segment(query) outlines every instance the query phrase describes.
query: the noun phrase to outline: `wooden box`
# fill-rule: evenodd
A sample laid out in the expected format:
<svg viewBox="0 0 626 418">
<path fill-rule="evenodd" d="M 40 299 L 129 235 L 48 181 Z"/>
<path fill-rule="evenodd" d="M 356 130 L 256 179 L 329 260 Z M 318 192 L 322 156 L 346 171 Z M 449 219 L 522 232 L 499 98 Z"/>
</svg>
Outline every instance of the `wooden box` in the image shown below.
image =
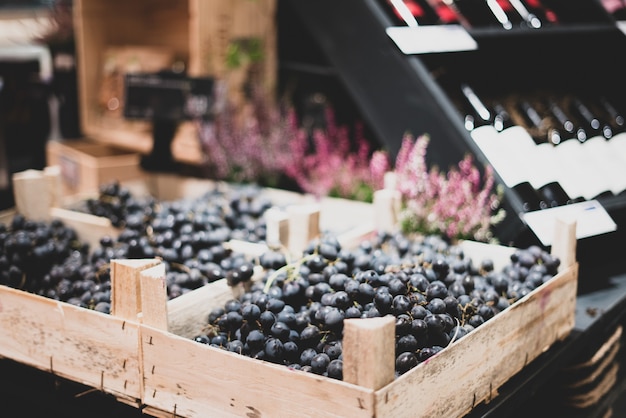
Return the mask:
<svg viewBox="0 0 626 418">
<path fill-rule="evenodd" d="M 206 416 L 247 416 L 282 417 L 286 416 L 329 417 L 460 417 L 470 412 L 474 406 L 497 396 L 498 388 L 557 341 L 564 339 L 573 329 L 577 287 L 578 265 L 575 260 L 575 223 L 559 222 L 552 252 L 562 260 L 559 274 L 471 333 L 395 380 L 385 354 L 394 352 L 395 319 L 387 317 L 382 318 L 347 320 L 344 330 L 344 380 L 340 381 L 250 358 L 194 342 L 192 338 L 211 307 L 221 306 L 229 296 L 228 289 L 218 282 L 170 301 L 165 308 L 142 312 L 141 345 L 144 376 L 144 412 L 157 416 L 201 417 Z M 475 261 L 489 256 L 502 266 L 514 249 L 465 241 L 464 250 Z"/>
<path fill-rule="evenodd" d="M 140 178 L 145 174 L 140 166 L 140 157 L 139 153 L 108 144 L 87 140 L 68 140 L 66 141 L 48 141 L 46 150 L 48 166 L 59 166 L 61 173 L 61 192 L 63 196 L 72 195 L 91 194 L 98 193 L 100 185 L 117 180 L 126 181 Z"/>
<path fill-rule="evenodd" d="M 18 362 L 85 385 L 112 395 L 120 401 L 139 408 L 141 404 L 142 391 L 142 376 L 139 346 L 139 326 L 137 315 L 140 310 L 136 300 L 123 294 L 132 295 L 127 289 L 137 288 L 134 283 L 138 281 L 140 272 L 161 264 L 160 259 L 148 260 L 134 260 L 112 261 L 112 284 L 115 294 L 115 288 L 126 290 L 117 292 L 117 311 L 106 314 L 6 286 L 0 284 L 0 357 L 5 357 Z M 81 239 L 84 231 L 89 231 L 93 226 L 87 221 L 76 220 L 72 225 Z M 2 212 L 0 222 L 9 224 L 16 211 Z"/>
<path fill-rule="evenodd" d="M 227 60 L 233 46 L 242 41 L 253 39 L 260 41 L 262 60 L 259 68 L 261 83 L 272 95 L 276 85 L 276 41 L 275 18 L 276 0 L 184 0 L 180 1 L 152 0 L 79 0 L 74 2 L 74 20 L 77 49 L 81 125 L 85 136 L 148 154 L 152 147 L 151 125 L 145 122 L 125 120 L 119 112 L 124 102 L 112 100 L 113 106 L 106 105 L 114 96 L 111 92 L 119 91 L 120 77 L 126 71 L 153 71 L 183 64 L 189 76 L 213 76 L 227 86 L 228 96 L 235 104 L 240 103 L 250 64 L 244 58 L 241 65 L 235 69 L 227 66 Z M 181 122 L 172 145 L 172 153 L 178 161 L 194 164 L 202 163 L 202 153 L 197 137 L 197 132 L 192 122 Z M 126 56 L 137 56 L 135 60 L 109 59 L 112 52 L 121 52 Z M 121 61 L 121 67 L 112 67 Z"/>
</svg>

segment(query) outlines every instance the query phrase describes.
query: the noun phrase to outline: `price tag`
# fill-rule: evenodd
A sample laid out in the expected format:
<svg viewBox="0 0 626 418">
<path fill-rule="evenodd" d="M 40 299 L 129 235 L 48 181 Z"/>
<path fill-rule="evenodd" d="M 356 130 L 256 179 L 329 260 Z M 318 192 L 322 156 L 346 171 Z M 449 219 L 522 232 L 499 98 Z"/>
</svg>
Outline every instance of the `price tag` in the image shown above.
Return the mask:
<svg viewBox="0 0 626 418">
<path fill-rule="evenodd" d="M 450 52 L 476 50 L 478 47 L 477 43 L 461 25 L 425 25 L 423 26 L 412 27 L 406 26 L 390 27 L 386 28 L 386 33 L 395 43 L 404 54 L 419 54 L 443 52 Z"/>
<path fill-rule="evenodd" d="M 571 219 L 576 221 L 576 238 L 579 239 L 615 231 L 617 227 L 617 225 L 604 208 L 597 200 L 591 200 L 557 207 L 525 213 L 522 218 L 536 235 L 543 245 L 550 246 L 553 238 L 553 232 L 556 219 Z"/>
<path fill-rule="evenodd" d="M 626 33 L 626 21 L 617 21 L 617 24 L 616 22 L 618 29 L 620 29 L 625 35 Z"/>
</svg>

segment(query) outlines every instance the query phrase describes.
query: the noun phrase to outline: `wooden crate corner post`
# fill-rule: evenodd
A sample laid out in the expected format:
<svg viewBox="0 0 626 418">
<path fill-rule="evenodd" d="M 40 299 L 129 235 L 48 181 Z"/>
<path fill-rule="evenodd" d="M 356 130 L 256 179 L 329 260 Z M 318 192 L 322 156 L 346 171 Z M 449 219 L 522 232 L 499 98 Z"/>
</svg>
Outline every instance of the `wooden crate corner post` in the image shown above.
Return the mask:
<svg viewBox="0 0 626 418">
<path fill-rule="evenodd" d="M 165 264 L 161 263 L 139 272 L 140 282 L 141 315 L 140 318 L 143 324 L 166 331 L 168 330 L 167 300 L 168 300 Z"/>
<path fill-rule="evenodd" d="M 304 204 L 302 205 L 292 205 L 287 207 L 288 223 L 288 249 L 291 254 L 297 256 L 301 256 L 308 244 L 314 239 L 319 237 L 321 233 L 320 226 L 320 204 Z"/>
<path fill-rule="evenodd" d="M 397 174 L 394 172 L 387 172 L 384 176 L 384 184 L 383 188 L 374 192 L 373 198 L 375 230 L 383 232 L 392 232 L 398 230 L 402 201 L 402 197 L 401 193 L 397 188 Z"/>
<path fill-rule="evenodd" d="M 142 312 L 141 287 L 141 273 L 142 271 L 156 266 L 162 262 L 159 258 L 153 259 L 111 259 L 112 302 L 111 307 L 111 314 L 117 317 L 133 321 L 138 321 L 138 315 Z"/>
<path fill-rule="evenodd" d="M 46 221 L 50 219 L 50 211 L 54 202 L 58 201 L 59 197 L 53 195 L 54 191 L 51 187 L 51 177 L 46 175 L 42 170 L 30 169 L 12 174 L 12 181 L 14 192 L 14 199 L 17 212 L 29 219 L 37 221 Z"/>
<path fill-rule="evenodd" d="M 394 381 L 395 377 L 395 319 L 391 314 L 383 317 L 360 319 L 346 319 L 344 323 L 343 344 L 343 380 L 370 389 L 377 390 Z"/>
<path fill-rule="evenodd" d="M 277 207 L 271 207 L 264 213 L 264 217 L 266 224 L 266 240 L 269 246 L 284 246 L 288 248 L 289 230 L 289 221 L 288 214 L 283 210 Z"/>
<path fill-rule="evenodd" d="M 576 245 L 577 247 L 576 230 L 577 224 L 575 220 L 571 219 L 566 219 L 558 218 L 555 220 L 554 241 L 551 248 L 551 254 L 560 259 L 559 271 L 562 271 L 572 266 L 576 263 Z"/>
</svg>

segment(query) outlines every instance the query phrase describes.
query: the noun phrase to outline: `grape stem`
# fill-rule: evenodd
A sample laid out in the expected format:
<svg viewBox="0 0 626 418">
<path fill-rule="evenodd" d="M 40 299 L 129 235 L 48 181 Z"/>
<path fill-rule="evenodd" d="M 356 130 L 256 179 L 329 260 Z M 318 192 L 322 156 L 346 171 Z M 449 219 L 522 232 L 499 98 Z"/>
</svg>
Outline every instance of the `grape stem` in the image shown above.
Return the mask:
<svg viewBox="0 0 626 418">
<path fill-rule="evenodd" d="M 286 272 L 287 274 L 287 280 L 294 280 L 290 273 L 297 270 L 302 264 L 316 256 L 317 254 L 313 253 L 303 257 L 298 260 L 294 262 L 288 263 L 275 271 L 269 276 L 264 287 L 263 292 L 267 294 L 273 283 L 279 275 Z"/>
</svg>

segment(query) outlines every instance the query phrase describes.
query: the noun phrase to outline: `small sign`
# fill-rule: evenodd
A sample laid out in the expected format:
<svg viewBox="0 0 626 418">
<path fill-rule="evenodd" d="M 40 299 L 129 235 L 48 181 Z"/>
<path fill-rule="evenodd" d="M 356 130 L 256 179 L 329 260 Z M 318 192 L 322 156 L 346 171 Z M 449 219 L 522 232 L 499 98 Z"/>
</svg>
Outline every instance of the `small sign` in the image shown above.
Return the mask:
<svg viewBox="0 0 626 418">
<path fill-rule="evenodd" d="M 150 120 L 162 119 L 176 121 L 207 117 L 212 115 L 215 101 L 214 78 L 194 78 L 172 73 L 130 73 L 125 75 L 124 116 L 129 119 Z"/>
<path fill-rule="evenodd" d="M 551 245 L 555 223 L 556 219 L 571 219 L 576 221 L 576 238 L 579 239 L 599 235 L 617 230 L 617 225 L 604 208 L 597 200 L 591 200 L 557 207 L 530 212 L 523 214 L 523 219 L 539 239 L 543 245 L 547 246 Z"/>
<path fill-rule="evenodd" d="M 386 28 L 386 33 L 395 43 L 404 54 L 419 54 L 476 50 L 478 46 L 477 42 L 473 39 L 463 26 L 451 24 L 452 25 L 426 25 L 413 27 L 405 26 L 395 26 Z"/>
</svg>

